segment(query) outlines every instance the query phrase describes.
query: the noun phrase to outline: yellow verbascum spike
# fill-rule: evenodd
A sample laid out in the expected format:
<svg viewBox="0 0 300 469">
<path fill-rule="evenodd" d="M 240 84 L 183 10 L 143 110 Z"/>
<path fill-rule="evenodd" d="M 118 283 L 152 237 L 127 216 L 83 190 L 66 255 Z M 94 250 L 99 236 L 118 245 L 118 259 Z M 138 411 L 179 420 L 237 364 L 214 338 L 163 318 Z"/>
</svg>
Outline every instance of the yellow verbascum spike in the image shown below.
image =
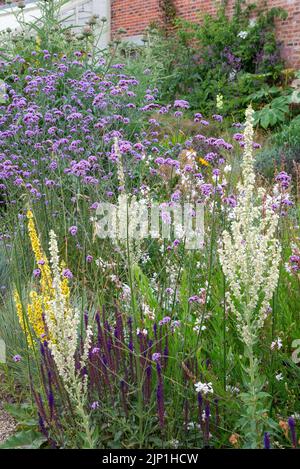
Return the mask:
<svg viewBox="0 0 300 469">
<path fill-rule="evenodd" d="M 16 308 L 18 318 L 22 329 L 26 337 L 28 345 L 32 348 L 33 345 L 31 335 L 27 324 L 24 317 L 23 309 L 19 294 L 15 289 L 14 294 L 14 300 Z"/>
<path fill-rule="evenodd" d="M 44 297 L 38 295 L 35 291 L 31 291 L 29 295 L 31 302 L 27 307 L 28 319 L 35 333 L 38 338 L 42 338 L 45 334 L 45 326 L 43 316 Z"/>
<path fill-rule="evenodd" d="M 27 211 L 28 227 L 28 232 L 31 244 L 32 250 L 41 273 L 39 281 L 39 292 L 34 291 L 30 291 L 29 295 L 30 301 L 27 306 L 26 312 L 28 321 L 24 320 L 24 314 L 22 305 L 19 294 L 15 290 L 14 299 L 18 317 L 21 327 L 27 338 L 29 345 L 33 347 L 29 326 L 30 325 L 35 335 L 39 339 L 52 339 L 46 335 L 45 318 L 47 314 L 51 316 L 51 302 L 55 297 L 55 292 L 53 288 L 53 279 L 49 262 L 41 246 L 40 240 L 35 227 L 33 213 L 29 210 Z M 62 278 L 60 285 L 62 294 L 66 300 L 66 304 L 69 304 L 70 295 L 70 291 L 67 278 Z"/>
</svg>

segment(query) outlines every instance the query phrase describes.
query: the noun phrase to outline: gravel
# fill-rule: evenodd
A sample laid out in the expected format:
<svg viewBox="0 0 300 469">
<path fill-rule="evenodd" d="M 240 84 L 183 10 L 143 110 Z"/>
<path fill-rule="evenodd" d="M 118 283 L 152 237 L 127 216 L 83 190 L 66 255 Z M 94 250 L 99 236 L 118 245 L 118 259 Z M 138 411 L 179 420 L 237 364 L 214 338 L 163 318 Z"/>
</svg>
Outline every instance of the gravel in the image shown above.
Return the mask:
<svg viewBox="0 0 300 469">
<path fill-rule="evenodd" d="M 3 405 L 5 402 L 5 398 L 0 392 L 0 444 L 2 443 L 15 432 L 16 428 L 16 423 L 14 419 L 3 409 Z"/>
</svg>

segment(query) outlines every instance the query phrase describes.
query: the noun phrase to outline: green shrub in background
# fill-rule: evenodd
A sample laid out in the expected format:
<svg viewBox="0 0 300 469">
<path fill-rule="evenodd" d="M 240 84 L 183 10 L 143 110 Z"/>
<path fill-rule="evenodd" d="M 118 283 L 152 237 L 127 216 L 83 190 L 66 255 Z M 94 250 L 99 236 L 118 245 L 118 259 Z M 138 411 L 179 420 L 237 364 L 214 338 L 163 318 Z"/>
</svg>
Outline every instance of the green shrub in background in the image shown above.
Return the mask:
<svg viewBox="0 0 300 469">
<path fill-rule="evenodd" d="M 275 34 L 275 19 L 286 17 L 286 12 L 280 8 L 272 8 L 268 11 L 258 9 L 255 4 L 245 5 L 244 0 L 236 0 L 232 18 L 227 15 L 226 2 L 222 4 L 215 16 L 205 15 L 199 23 L 193 23 L 180 19 L 175 19 L 172 33 L 166 35 L 164 31 L 155 28 L 151 29 L 146 38 L 146 45 L 142 54 L 142 62 L 151 69 L 154 68 L 161 91 L 161 99 L 166 100 L 175 95 L 187 98 L 193 109 L 199 109 L 205 113 L 213 112 L 215 108 L 216 95 L 221 93 L 224 98 L 224 112 L 232 114 L 237 117 L 241 117 L 249 95 L 260 89 L 264 84 L 271 86 L 279 81 L 284 65 L 280 55 L 280 49 Z M 138 53 L 140 66 L 141 58 Z"/>
<path fill-rule="evenodd" d="M 257 160 L 257 168 L 259 172 L 268 177 L 272 177 L 276 168 L 284 167 L 287 172 L 294 172 L 294 163 L 300 163 L 300 116 L 298 115 L 288 124 L 283 125 L 280 131 L 270 136 L 267 143 L 264 148 L 260 153 Z"/>
</svg>

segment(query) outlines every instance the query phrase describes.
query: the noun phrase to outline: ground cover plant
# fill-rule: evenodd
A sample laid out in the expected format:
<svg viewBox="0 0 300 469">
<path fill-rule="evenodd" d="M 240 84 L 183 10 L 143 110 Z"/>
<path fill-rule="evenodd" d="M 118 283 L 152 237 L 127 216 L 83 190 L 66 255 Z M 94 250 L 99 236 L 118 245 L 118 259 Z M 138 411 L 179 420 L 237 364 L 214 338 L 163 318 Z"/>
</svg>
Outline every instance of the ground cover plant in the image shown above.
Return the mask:
<svg viewBox="0 0 300 469">
<path fill-rule="evenodd" d="M 290 448 L 299 446 L 299 274 L 300 264 L 299 219 L 299 167 L 285 168 L 283 158 L 266 180 L 255 163 L 261 148 L 261 134 L 255 132 L 255 113 L 248 101 L 240 111 L 240 123 L 231 119 L 220 95 L 211 114 L 206 114 L 205 102 L 196 106 L 177 96 L 164 103 L 154 71 L 144 68 L 136 78 L 131 72 L 135 64 L 123 63 L 114 47 L 104 54 L 93 55 L 87 42 L 85 48 L 62 50 L 42 49 L 33 41 L 31 51 L 2 59 L 0 74 L 6 86 L 0 107 L 1 251 L 0 337 L 6 343 L 7 359 L 3 369 L 6 387 L 17 402 L 5 406 L 18 422 L 19 430 L 1 448 Z M 160 218 L 155 230 L 140 238 L 142 214 L 156 204 Z M 117 237 L 100 234 L 101 219 L 115 214 Z M 174 222 L 178 207 L 187 206 L 185 223 Z M 201 207 L 204 225 L 194 226 Z M 107 204 L 109 214 L 102 212 L 103 203 Z"/>
</svg>

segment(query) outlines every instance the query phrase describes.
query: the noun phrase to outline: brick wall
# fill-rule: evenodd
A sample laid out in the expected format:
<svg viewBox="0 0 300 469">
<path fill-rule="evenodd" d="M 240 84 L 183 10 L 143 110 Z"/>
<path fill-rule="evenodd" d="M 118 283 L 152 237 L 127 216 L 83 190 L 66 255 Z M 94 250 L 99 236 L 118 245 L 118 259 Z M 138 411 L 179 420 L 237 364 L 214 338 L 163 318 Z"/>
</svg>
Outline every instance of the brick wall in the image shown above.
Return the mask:
<svg viewBox="0 0 300 469">
<path fill-rule="evenodd" d="M 126 35 L 131 36 L 142 34 L 143 32 L 150 23 L 156 21 L 161 21 L 162 15 L 159 5 L 159 0 L 111 0 L 111 16 L 112 36 L 120 29 L 126 29 L 127 33 Z"/>
<path fill-rule="evenodd" d="M 162 20 L 162 12 L 159 4 L 160 0 L 111 0 L 112 22 L 112 35 L 114 36 L 119 28 L 123 28 L 127 31 L 126 35 L 129 36 L 141 35 L 150 22 Z M 291 67 L 300 68 L 300 0 L 266 0 L 268 7 L 283 7 L 288 13 L 288 18 L 284 21 L 278 21 L 277 28 L 277 34 L 278 40 L 282 42 L 282 55 L 286 61 L 287 65 Z M 186 19 L 199 22 L 201 21 L 201 15 L 208 13 L 214 13 L 218 4 L 220 4 L 221 0 L 173 0 L 178 15 Z M 235 0 L 229 0 L 228 6 L 229 15 Z M 250 3 L 258 3 L 263 0 L 249 0 Z"/>
</svg>

